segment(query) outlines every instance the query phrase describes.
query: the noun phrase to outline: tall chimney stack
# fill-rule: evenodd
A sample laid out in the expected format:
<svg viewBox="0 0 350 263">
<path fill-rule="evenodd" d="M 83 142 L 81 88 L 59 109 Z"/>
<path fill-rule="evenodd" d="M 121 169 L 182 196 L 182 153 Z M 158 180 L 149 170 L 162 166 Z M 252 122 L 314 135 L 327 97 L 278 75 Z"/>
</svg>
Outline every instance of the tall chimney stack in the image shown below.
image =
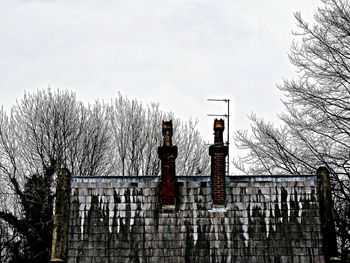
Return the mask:
<svg viewBox="0 0 350 263">
<path fill-rule="evenodd" d="M 55 209 L 53 227 L 52 245 L 51 256 L 51 262 L 66 262 L 67 257 L 67 253 L 69 220 L 70 188 L 70 179 L 71 175 L 68 169 L 62 168 L 59 172 L 57 178 Z"/>
<path fill-rule="evenodd" d="M 225 164 L 226 164 L 225 159 L 228 154 L 228 146 L 225 146 L 223 142 L 224 120 L 220 119 L 215 119 L 214 124 L 214 144 L 209 147 L 209 154 L 211 157 L 211 194 L 213 205 L 221 206 L 225 205 L 226 198 L 226 194 L 225 173 L 226 169 Z"/>
<path fill-rule="evenodd" d="M 161 160 L 161 185 L 160 183 L 161 191 L 161 198 L 162 206 L 171 206 L 175 205 L 175 201 L 177 196 L 177 189 L 176 185 L 177 183 L 176 179 L 175 166 L 175 160 L 177 157 L 177 146 L 172 146 L 172 139 L 173 131 L 172 120 L 168 121 L 163 121 L 162 126 L 163 142 L 163 146 L 158 147 L 158 155 Z"/>
</svg>

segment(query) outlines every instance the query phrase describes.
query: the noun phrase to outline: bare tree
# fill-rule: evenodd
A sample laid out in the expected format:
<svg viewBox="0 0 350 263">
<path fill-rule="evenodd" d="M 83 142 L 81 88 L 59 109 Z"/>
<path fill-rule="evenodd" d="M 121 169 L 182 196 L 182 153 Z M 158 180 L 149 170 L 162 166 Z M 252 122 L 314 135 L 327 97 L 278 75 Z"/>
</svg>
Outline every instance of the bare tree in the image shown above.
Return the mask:
<svg viewBox="0 0 350 263">
<path fill-rule="evenodd" d="M 0 220 L 11 229 L 7 238 L 11 237 L 11 233 L 16 233 L 16 239 L 8 242 L 6 251 L 11 251 L 14 262 L 44 262 L 50 256 L 52 217 L 52 207 L 54 195 L 52 188 L 52 182 L 56 169 L 63 166 L 67 167 L 76 175 L 90 175 L 96 172 L 103 174 L 108 170 L 106 150 L 109 146 L 108 124 L 105 119 L 105 106 L 98 103 L 87 107 L 77 101 L 74 93 L 47 90 L 25 95 L 13 108 L 9 116 L 3 109 L 0 113 L 0 173 L 1 183 L 5 186 L 0 193 L 0 197 L 6 197 L 4 202 L 0 204 Z"/>
<path fill-rule="evenodd" d="M 173 119 L 176 124 L 175 141 L 179 146 L 178 173 L 182 175 L 192 175 L 197 173 L 206 174 L 208 170 L 209 159 L 206 148 L 193 121 L 183 122 L 175 118 L 172 113 L 164 113 L 159 108 L 159 104 L 154 103 L 145 106 L 136 100 L 130 100 L 120 94 L 110 105 L 103 104 L 96 102 L 92 105 L 85 105 L 77 100 L 75 94 L 67 91 L 53 91 L 49 89 L 27 94 L 12 107 L 10 114 L 0 110 L 0 181 L 3 186 L 0 192 L 0 246 L 1 260 L 8 262 L 45 262 L 49 258 L 51 243 L 52 212 L 54 193 L 52 187 L 54 175 L 58 168 L 67 167 L 73 175 L 95 176 L 118 175 L 158 175 L 160 170 L 160 162 L 156 151 L 162 140 L 161 129 L 162 119 Z"/>
<path fill-rule="evenodd" d="M 109 140 L 108 131 L 108 127 L 105 113 L 106 107 L 97 102 L 92 106 L 85 107 L 82 103 L 77 101 L 74 93 L 57 91 L 54 93 L 49 90 L 45 91 L 39 91 L 33 94 L 25 94 L 24 98 L 13 107 L 10 121 L 14 134 L 11 135 L 17 144 L 17 149 L 19 156 L 25 164 L 25 168 L 28 172 L 28 165 L 36 172 L 41 172 L 51 164 L 54 159 L 57 167 L 66 166 L 74 175 L 89 175 L 98 172 L 103 173 L 106 164 L 103 158 L 108 147 Z"/>
<path fill-rule="evenodd" d="M 112 134 L 113 152 L 112 151 L 113 160 L 113 172 L 117 175 L 139 175 L 144 172 L 148 173 L 144 175 L 151 175 L 158 174 L 159 170 L 158 161 L 153 165 L 153 169 L 150 169 L 153 160 L 152 156 L 156 156 L 156 148 L 159 139 L 157 131 L 155 129 L 155 123 L 161 119 L 159 115 L 159 110 L 157 105 L 144 109 L 141 103 L 135 100 L 130 100 L 118 93 L 118 97 L 114 100 L 109 108 L 109 117 Z M 147 152 L 147 156 L 143 156 L 143 151 Z M 145 157 L 147 162 L 143 162 Z"/>
<path fill-rule="evenodd" d="M 297 175 L 314 173 L 317 168 L 317 160 L 304 144 L 301 138 L 294 134 L 286 125 L 280 128 L 276 128 L 270 123 L 266 123 L 262 118 L 258 118 L 254 113 L 250 117 L 252 125 L 251 133 L 245 130 L 240 130 L 235 132 L 235 144 L 238 149 L 245 150 L 245 154 L 233 160 L 235 167 L 246 174 L 267 174 L 271 175 L 276 174 L 292 174 Z"/>
<path fill-rule="evenodd" d="M 135 176 L 144 175 L 158 175 L 160 171 L 160 162 L 157 153 L 157 149 L 162 143 L 161 125 L 162 119 L 173 119 L 174 127 L 174 143 L 179 147 L 179 155 L 177 159 L 177 175 L 194 175 L 200 173 L 204 175 L 208 173 L 209 163 L 209 158 L 207 152 L 207 148 L 196 127 L 196 122 L 191 121 L 183 122 L 175 118 L 172 113 L 164 113 L 159 109 L 159 105 L 154 103 L 149 105 L 144 106 L 136 100 L 131 100 L 119 94 L 109 107 L 108 118 L 110 122 L 112 134 L 112 140 L 113 172 L 118 175 L 131 175 Z"/>
<path fill-rule="evenodd" d="M 316 23 L 311 26 L 301 18 L 300 12 L 295 14 L 299 29 L 295 34 L 297 40 L 292 45 L 290 56 L 290 60 L 298 69 L 298 75 L 296 79 L 286 81 L 278 87 L 285 95 L 284 103 L 287 111 L 279 116 L 284 123 L 284 127 L 277 129 L 253 115 L 251 118 L 252 122 L 252 132 L 240 131 L 236 132 L 235 137 L 237 146 L 246 151 L 245 155 L 239 159 L 234 160 L 235 166 L 245 172 L 269 173 L 294 174 L 314 173 L 319 165 L 326 165 L 332 173 L 332 184 L 337 215 L 337 228 L 339 239 L 339 244 L 344 260 L 350 260 L 350 173 L 349 167 L 350 151 L 350 38 L 350 3 L 345 0 L 323 0 L 323 5 L 318 10 L 314 16 Z M 249 166 L 245 168 L 244 163 Z"/>
<path fill-rule="evenodd" d="M 200 135 L 198 130 L 196 129 L 197 121 L 190 120 L 186 122 L 180 122 L 178 118 L 174 122 L 174 142 L 178 146 L 179 152 L 178 157 L 176 163 L 177 174 L 182 175 L 209 175 L 210 160 L 208 152 L 208 147 L 203 140 Z"/>
<path fill-rule="evenodd" d="M 111 167 L 109 156 L 107 154 L 110 150 L 111 138 L 111 134 L 107 117 L 107 106 L 96 102 L 95 104 L 81 108 L 81 123 L 79 129 L 78 138 L 69 145 L 73 148 L 68 151 L 70 156 L 66 156 L 66 161 L 71 161 L 70 165 L 65 164 L 66 167 L 71 167 L 71 173 L 75 175 L 108 175 L 110 171 Z"/>
</svg>

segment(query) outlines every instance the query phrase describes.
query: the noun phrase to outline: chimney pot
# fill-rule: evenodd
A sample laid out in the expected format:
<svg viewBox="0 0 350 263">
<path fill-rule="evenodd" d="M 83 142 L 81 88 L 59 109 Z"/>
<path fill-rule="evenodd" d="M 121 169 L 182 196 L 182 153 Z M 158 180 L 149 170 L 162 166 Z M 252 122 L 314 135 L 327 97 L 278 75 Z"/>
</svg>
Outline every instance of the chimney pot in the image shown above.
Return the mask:
<svg viewBox="0 0 350 263">
<path fill-rule="evenodd" d="M 172 120 L 168 121 L 163 121 L 162 124 L 163 143 L 163 146 L 172 146 L 172 139 L 173 131 Z"/>
<path fill-rule="evenodd" d="M 214 124 L 214 144 L 223 144 L 223 132 L 225 127 L 224 126 L 224 120 L 222 119 L 215 119 Z"/>
<path fill-rule="evenodd" d="M 222 119 L 215 119 L 214 124 L 214 130 L 218 129 L 223 131 L 224 129 L 224 120 Z"/>
</svg>

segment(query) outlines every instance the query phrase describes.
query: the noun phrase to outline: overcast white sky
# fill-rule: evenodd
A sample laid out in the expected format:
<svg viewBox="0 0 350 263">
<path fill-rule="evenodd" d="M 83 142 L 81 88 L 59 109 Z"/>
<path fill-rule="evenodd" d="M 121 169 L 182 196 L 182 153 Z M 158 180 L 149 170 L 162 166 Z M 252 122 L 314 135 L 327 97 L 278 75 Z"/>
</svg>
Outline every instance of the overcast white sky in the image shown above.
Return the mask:
<svg viewBox="0 0 350 263">
<path fill-rule="evenodd" d="M 23 96 L 24 90 L 31 91 L 50 87 L 75 91 L 79 99 L 92 102 L 96 99 L 108 100 L 118 93 L 147 102 L 155 101 L 160 103 L 162 109 L 174 112 L 176 116 L 186 119 L 191 117 L 199 120 L 199 128 L 204 138 L 211 142 L 213 118 L 207 117 L 207 113 L 225 114 L 226 110 L 225 103 L 206 102 L 207 98 L 227 98 L 231 100 L 231 133 L 236 129 L 248 128 L 247 116 L 253 111 L 271 121 L 275 121 L 277 113 L 282 110 L 279 93 L 275 84 L 293 75 L 294 69 L 289 62 L 287 55 L 293 37 L 291 31 L 296 29 L 293 13 L 300 10 L 303 17 L 310 21 L 321 1 L 311 0 L 256 0 L 198 1 L 178 0 L 166 1 L 162 0 L 142 1 L 123 0 L 75 1 L 39 1 L 10 1 L 1 0 L 0 5 L 0 103 L 7 109 L 15 103 L 15 99 Z"/>
</svg>

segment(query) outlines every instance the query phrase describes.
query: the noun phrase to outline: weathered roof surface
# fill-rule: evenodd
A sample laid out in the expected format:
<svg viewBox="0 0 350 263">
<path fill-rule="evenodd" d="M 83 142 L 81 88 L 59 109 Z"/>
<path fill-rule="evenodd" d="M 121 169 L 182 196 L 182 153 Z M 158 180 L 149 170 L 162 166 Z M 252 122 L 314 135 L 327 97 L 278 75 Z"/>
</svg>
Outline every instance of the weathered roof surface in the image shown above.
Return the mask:
<svg viewBox="0 0 350 263">
<path fill-rule="evenodd" d="M 254 177 L 240 176 L 226 178 L 226 210 L 216 210 L 211 207 L 210 177 L 178 177 L 179 198 L 175 212 L 163 211 L 159 202 L 158 189 L 159 177 L 138 177 L 72 178 L 71 185 L 70 225 L 68 247 L 68 263 L 117 262 L 230 262 L 299 262 L 324 262 L 321 249 L 322 241 L 317 196 L 317 180 L 315 176 L 301 177 Z"/>
</svg>

